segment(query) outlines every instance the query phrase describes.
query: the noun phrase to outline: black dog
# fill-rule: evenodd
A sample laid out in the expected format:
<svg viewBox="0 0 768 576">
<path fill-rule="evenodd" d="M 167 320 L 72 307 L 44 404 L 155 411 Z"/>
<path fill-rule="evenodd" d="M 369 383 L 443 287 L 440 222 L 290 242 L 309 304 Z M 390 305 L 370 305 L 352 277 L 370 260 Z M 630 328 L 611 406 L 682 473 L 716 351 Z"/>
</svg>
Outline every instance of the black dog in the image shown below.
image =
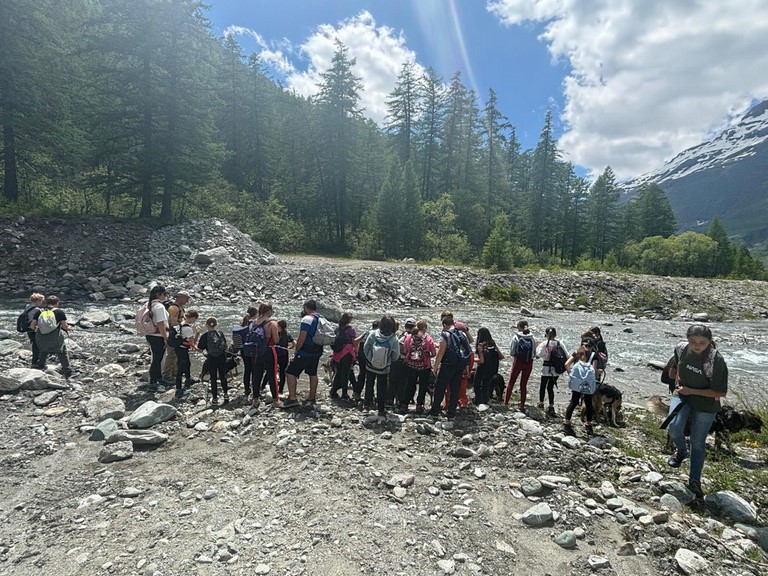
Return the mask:
<svg viewBox="0 0 768 576">
<path fill-rule="evenodd" d="M 501 402 L 504 398 L 505 383 L 502 375 L 495 373 L 491 378 L 489 384 L 489 395 L 491 399 L 495 397 Z"/>
<path fill-rule="evenodd" d="M 226 365 L 225 363 L 227 378 L 229 381 L 235 376 L 239 374 L 238 368 L 241 361 L 240 355 L 226 353 Z M 208 359 L 206 359 L 203 364 L 200 375 L 200 382 L 205 382 L 210 380 L 210 363 Z"/>
<path fill-rule="evenodd" d="M 620 390 L 611 385 L 603 383 L 599 385 L 592 397 L 595 417 L 598 420 L 602 419 L 611 426 L 618 427 L 623 420 L 621 411 L 623 394 Z M 585 416 L 584 410 L 581 416 Z"/>
</svg>

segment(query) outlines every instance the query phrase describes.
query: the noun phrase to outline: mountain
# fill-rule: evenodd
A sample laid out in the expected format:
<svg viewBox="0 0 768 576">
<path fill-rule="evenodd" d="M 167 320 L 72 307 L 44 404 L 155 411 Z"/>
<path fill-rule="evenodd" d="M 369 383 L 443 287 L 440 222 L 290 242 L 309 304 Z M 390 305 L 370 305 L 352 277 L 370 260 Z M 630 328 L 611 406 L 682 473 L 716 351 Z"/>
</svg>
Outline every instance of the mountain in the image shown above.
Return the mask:
<svg viewBox="0 0 768 576">
<path fill-rule="evenodd" d="M 625 199 L 632 198 L 643 183 L 652 182 L 658 184 L 666 193 L 681 230 L 703 231 L 713 217 L 717 216 L 730 234 L 752 246 L 768 240 L 768 99 L 753 107 L 740 121 L 711 140 L 685 150 L 656 170 L 625 184 Z"/>
</svg>

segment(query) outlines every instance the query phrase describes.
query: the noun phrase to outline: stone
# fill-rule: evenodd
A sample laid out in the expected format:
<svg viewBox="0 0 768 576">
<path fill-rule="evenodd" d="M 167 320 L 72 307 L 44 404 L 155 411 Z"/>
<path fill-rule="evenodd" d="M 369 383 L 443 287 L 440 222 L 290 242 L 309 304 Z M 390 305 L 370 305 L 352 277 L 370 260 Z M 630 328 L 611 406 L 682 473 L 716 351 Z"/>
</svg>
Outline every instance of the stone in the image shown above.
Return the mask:
<svg viewBox="0 0 768 576">
<path fill-rule="evenodd" d="M 601 556 L 592 555 L 588 557 L 587 562 L 590 568 L 595 571 L 608 568 L 611 566 L 609 559 Z"/>
<path fill-rule="evenodd" d="M 695 496 L 683 483 L 676 481 L 669 481 L 665 482 L 660 482 L 658 485 L 662 492 L 670 494 L 676 498 L 682 505 L 686 505 L 695 500 Z"/>
<path fill-rule="evenodd" d="M 137 345 L 132 343 L 122 343 L 118 348 L 118 352 L 122 354 L 132 354 L 140 352 L 141 348 Z"/>
<path fill-rule="evenodd" d="M 516 557 L 516 553 L 512 545 L 504 541 L 496 540 L 494 545 L 496 550 L 502 553 L 512 557 Z"/>
<path fill-rule="evenodd" d="M 89 437 L 89 441 L 103 441 L 113 432 L 118 429 L 118 424 L 113 418 L 107 418 L 98 424 L 92 431 Z"/>
<path fill-rule="evenodd" d="M 471 512 L 467 506 L 459 505 L 454 505 L 452 508 L 452 516 L 459 518 L 465 518 L 469 516 Z"/>
<path fill-rule="evenodd" d="M 70 411 L 69 407 L 65 406 L 59 406 L 51 408 L 44 411 L 43 414 L 44 416 L 51 417 L 60 416 Z"/>
<path fill-rule="evenodd" d="M 451 451 L 451 455 L 455 457 L 462 458 L 471 458 L 475 456 L 475 452 L 471 449 L 464 446 L 461 446 L 456 448 Z"/>
<path fill-rule="evenodd" d="M 435 539 L 430 542 L 430 546 L 435 554 L 438 558 L 443 558 L 446 554 L 446 550 L 442 545 L 439 540 Z"/>
<path fill-rule="evenodd" d="M 584 442 L 578 438 L 571 436 L 564 436 L 560 442 L 565 447 L 569 449 L 577 449 L 581 447 Z"/>
<path fill-rule="evenodd" d="M 637 553 L 634 545 L 630 542 L 624 542 L 617 552 L 617 556 L 633 556 Z"/>
<path fill-rule="evenodd" d="M 119 365 L 120 364 L 111 363 L 103 366 L 98 369 L 95 373 L 98 377 L 99 376 L 110 378 L 120 377 L 125 375 L 126 369 Z"/>
<path fill-rule="evenodd" d="M 229 251 L 223 245 L 203 251 L 199 252 L 195 255 L 194 260 L 197 264 L 207 265 L 220 262 L 229 262 L 231 258 Z"/>
<path fill-rule="evenodd" d="M 407 493 L 407 489 L 403 487 L 399 486 L 396 486 L 393 490 L 393 495 L 397 498 L 401 499 L 401 500 L 406 497 Z"/>
<path fill-rule="evenodd" d="M 600 488 L 600 492 L 604 499 L 608 499 L 616 497 L 616 491 L 613 485 L 610 481 L 603 481 Z"/>
<path fill-rule="evenodd" d="M 615 498 L 609 498 L 606 502 L 606 507 L 611 510 L 618 510 L 624 507 L 624 501 L 620 498 L 613 497 Z"/>
<path fill-rule="evenodd" d="M 553 512 L 547 503 L 542 502 L 530 508 L 523 514 L 522 519 L 523 523 L 532 527 L 540 527 L 545 526 L 551 523 L 553 519 Z"/>
<path fill-rule="evenodd" d="M 707 312 L 697 312 L 699 313 L 694 313 L 692 316 L 692 320 L 695 322 L 709 322 L 709 316 Z"/>
<path fill-rule="evenodd" d="M 112 322 L 110 314 L 105 311 L 98 310 L 96 311 L 89 311 L 83 314 L 78 321 L 78 323 L 85 322 L 97 326 L 108 324 Z"/>
<path fill-rule="evenodd" d="M 539 494 L 543 490 L 543 486 L 541 482 L 535 478 L 526 477 L 521 480 L 520 485 L 521 492 L 526 496 L 531 496 Z"/>
<path fill-rule="evenodd" d="M 70 386 L 52 381 L 46 373 L 38 369 L 26 368 L 12 368 L 0 374 L 0 394 L 5 393 L 12 393 L 22 390 L 29 390 L 33 391 L 50 389 L 57 390 L 67 390 Z"/>
<path fill-rule="evenodd" d="M 147 401 L 136 409 L 130 417 L 128 421 L 128 425 L 133 428 L 148 428 L 156 424 L 172 419 L 177 413 L 177 409 L 172 405 L 151 401 Z"/>
<path fill-rule="evenodd" d="M 644 482 L 650 484 L 655 484 L 663 479 L 663 475 L 660 473 L 655 471 L 651 471 L 644 475 L 641 479 Z"/>
<path fill-rule="evenodd" d="M 445 574 L 449 575 L 454 574 L 456 570 L 455 565 L 455 561 L 451 559 L 442 559 L 437 562 L 438 566 L 443 572 Z"/>
<path fill-rule="evenodd" d="M 560 533 L 555 539 L 555 543 L 562 547 L 562 548 L 569 549 L 575 548 L 577 544 L 577 538 L 574 532 L 570 530 L 567 530 Z"/>
<path fill-rule="evenodd" d="M 756 538 L 758 546 L 765 552 L 768 553 L 768 527 L 760 527 L 755 529 L 756 531 Z"/>
<path fill-rule="evenodd" d="M 6 356 L 10 355 L 14 353 L 22 347 L 20 343 L 14 340 L 10 340 L 6 339 L 0 341 L 0 356 Z"/>
<path fill-rule="evenodd" d="M 56 390 L 44 392 L 33 398 L 33 402 L 36 406 L 43 407 L 47 406 L 57 400 L 60 396 L 62 392 Z"/>
<path fill-rule="evenodd" d="M 670 512 L 675 513 L 681 513 L 683 510 L 683 506 L 677 498 L 671 494 L 664 494 L 660 497 L 659 504 L 662 506 L 666 507 Z"/>
<path fill-rule="evenodd" d="M 133 444 L 128 441 L 124 441 L 106 445 L 101 451 L 97 460 L 101 463 L 111 463 L 132 458 L 133 454 Z"/>
<path fill-rule="evenodd" d="M 109 396 L 102 393 L 96 393 L 90 398 L 85 407 L 85 412 L 88 417 L 98 421 L 110 418 L 116 420 L 121 419 L 125 414 L 125 404 L 120 398 Z"/>
<path fill-rule="evenodd" d="M 708 574 L 709 562 L 697 553 L 685 548 L 679 548 L 675 554 L 675 560 L 679 568 L 687 575 L 698 574 Z"/>
<path fill-rule="evenodd" d="M 157 446 L 165 443 L 168 439 L 168 435 L 157 431 L 144 429 L 136 430 L 117 429 L 106 436 L 105 441 L 108 444 L 129 441 L 135 446 Z"/>
<path fill-rule="evenodd" d="M 730 490 L 726 490 L 706 495 L 704 499 L 706 506 L 712 513 L 726 517 L 736 522 L 749 523 L 754 523 L 757 519 L 757 511 L 755 507 L 738 495 Z"/>
<path fill-rule="evenodd" d="M 260 575 L 264 575 L 269 573 L 271 569 L 269 565 L 261 563 L 262 564 L 257 564 L 255 568 L 254 569 L 254 574 Z"/>
</svg>

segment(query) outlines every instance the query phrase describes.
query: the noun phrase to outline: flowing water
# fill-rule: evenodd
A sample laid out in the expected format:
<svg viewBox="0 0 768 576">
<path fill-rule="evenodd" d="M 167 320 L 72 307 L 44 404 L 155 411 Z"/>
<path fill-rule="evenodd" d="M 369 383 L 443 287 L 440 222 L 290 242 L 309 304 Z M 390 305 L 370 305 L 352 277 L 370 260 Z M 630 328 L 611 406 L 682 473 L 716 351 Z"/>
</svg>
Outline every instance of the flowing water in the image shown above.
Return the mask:
<svg viewBox="0 0 768 576">
<path fill-rule="evenodd" d="M 654 394 L 666 394 L 666 386 L 659 382 L 659 371 L 647 366 L 649 361 L 667 361 L 676 343 L 683 339 L 688 323 L 681 320 L 645 320 L 627 321 L 619 315 L 552 310 L 540 312 L 527 320 L 536 339 L 543 338 L 545 327 L 554 326 L 567 349 L 572 350 L 578 345 L 581 333 L 592 326 L 600 326 L 609 351 L 608 382 L 620 388 L 629 402 L 637 403 Z M 711 324 L 717 345 L 729 368 L 729 394 L 726 401 L 741 407 L 768 404 L 768 382 L 764 368 L 768 363 L 768 322 L 764 321 L 739 321 Z M 488 327 L 502 350 L 508 350 L 517 322 L 521 317 L 516 309 L 498 306 L 467 306 L 453 309 L 455 317 L 468 323 L 473 333 L 481 326 Z M 87 351 L 114 355 L 118 344 L 127 341 L 143 344 L 141 337 L 120 332 L 113 327 L 99 327 L 93 330 L 73 330 L 72 342 Z M 385 311 L 361 308 L 353 310 L 358 331 L 366 329 L 386 311 L 402 322 L 407 317 L 424 318 L 429 322 L 429 332 L 434 336 L 438 333 L 440 309 L 391 308 Z M 134 320 L 124 320 L 125 315 L 132 316 L 138 306 L 131 302 L 109 303 L 64 303 L 64 309 L 73 325 L 86 310 L 105 310 L 132 332 Z M 225 332 L 240 321 L 244 313 L 244 307 L 224 304 L 197 306 L 193 302 L 191 307 L 199 310 L 201 323 L 209 316 L 216 316 Z M 0 304 L 0 329 L 12 331 L 12 337 L 26 344 L 26 338 L 15 332 L 15 320 L 25 303 L 21 300 L 2 300 Z M 286 304 L 276 304 L 276 318 L 287 318 L 290 333 L 297 335 L 302 304 L 294 302 Z M 529 386 L 529 402 L 536 401 L 540 365 L 537 361 Z M 558 402 L 566 401 L 566 385 L 560 385 Z M 502 362 L 501 374 L 508 374 L 510 359 Z"/>
</svg>

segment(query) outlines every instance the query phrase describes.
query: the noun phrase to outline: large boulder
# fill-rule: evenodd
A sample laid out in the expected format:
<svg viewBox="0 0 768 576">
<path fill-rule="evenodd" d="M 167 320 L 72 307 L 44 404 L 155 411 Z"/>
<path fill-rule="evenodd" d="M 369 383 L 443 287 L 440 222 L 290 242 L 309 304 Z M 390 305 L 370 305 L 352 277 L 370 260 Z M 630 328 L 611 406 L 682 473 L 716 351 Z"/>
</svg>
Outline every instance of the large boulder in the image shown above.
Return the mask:
<svg viewBox="0 0 768 576">
<path fill-rule="evenodd" d="M 13 393 L 22 390 L 44 390 L 48 389 L 59 390 L 64 390 L 69 389 L 68 385 L 59 383 L 52 381 L 46 373 L 40 370 L 28 368 L 12 368 L 0 374 L 0 394 L 5 393 Z"/>
<path fill-rule="evenodd" d="M 97 326 L 104 325 L 113 321 L 109 313 L 104 311 L 90 311 L 83 314 L 78 321 L 78 323 L 83 322 L 91 324 Z"/>
<path fill-rule="evenodd" d="M 20 343 L 14 340 L 6 339 L 0 341 L 0 356 L 6 356 L 10 355 L 14 353 L 22 347 Z"/>
<path fill-rule="evenodd" d="M 89 437 L 89 441 L 103 441 L 111 434 L 118 429 L 118 424 L 113 418 L 107 418 L 98 424 L 92 431 Z"/>
<path fill-rule="evenodd" d="M 88 417 L 101 422 L 102 420 L 109 419 L 120 420 L 125 414 L 125 404 L 120 398 L 112 397 L 106 395 L 102 393 L 95 393 L 86 404 L 85 411 Z"/>
<path fill-rule="evenodd" d="M 162 422 L 172 419 L 177 414 L 177 409 L 172 405 L 151 401 L 147 401 L 134 411 L 128 421 L 129 427 L 145 429 Z"/>
<path fill-rule="evenodd" d="M 103 366 L 98 369 L 95 373 L 98 377 L 99 376 L 110 378 L 114 378 L 119 377 L 125 375 L 126 370 L 118 364 L 111 363 Z"/>
<path fill-rule="evenodd" d="M 135 446 L 157 446 L 165 443 L 168 439 L 168 435 L 152 430 L 134 430 L 117 429 L 109 434 L 105 439 L 106 444 L 110 444 L 118 442 L 130 441 Z"/>
<path fill-rule="evenodd" d="M 325 302 L 317 301 L 317 312 L 330 321 L 336 323 L 340 322 L 341 317 L 344 312 L 341 306 L 330 302 Z"/>
<path fill-rule="evenodd" d="M 229 251 L 224 246 L 220 246 L 211 249 L 199 252 L 195 256 L 195 262 L 199 264 L 206 265 L 219 262 L 229 262 L 231 258 Z"/>
<path fill-rule="evenodd" d="M 542 502 L 530 508 L 523 514 L 522 519 L 523 523 L 532 527 L 541 527 L 551 525 L 553 518 L 553 512 L 547 503 Z"/>
<path fill-rule="evenodd" d="M 98 459 L 99 463 L 110 463 L 129 459 L 133 457 L 133 444 L 129 440 L 112 444 L 106 445 L 100 452 Z"/>
<path fill-rule="evenodd" d="M 745 500 L 731 491 L 722 491 L 712 494 L 705 495 L 705 501 L 707 508 L 715 514 L 729 518 L 736 522 L 748 523 L 754 523 L 757 518 L 757 510 Z"/>
</svg>

